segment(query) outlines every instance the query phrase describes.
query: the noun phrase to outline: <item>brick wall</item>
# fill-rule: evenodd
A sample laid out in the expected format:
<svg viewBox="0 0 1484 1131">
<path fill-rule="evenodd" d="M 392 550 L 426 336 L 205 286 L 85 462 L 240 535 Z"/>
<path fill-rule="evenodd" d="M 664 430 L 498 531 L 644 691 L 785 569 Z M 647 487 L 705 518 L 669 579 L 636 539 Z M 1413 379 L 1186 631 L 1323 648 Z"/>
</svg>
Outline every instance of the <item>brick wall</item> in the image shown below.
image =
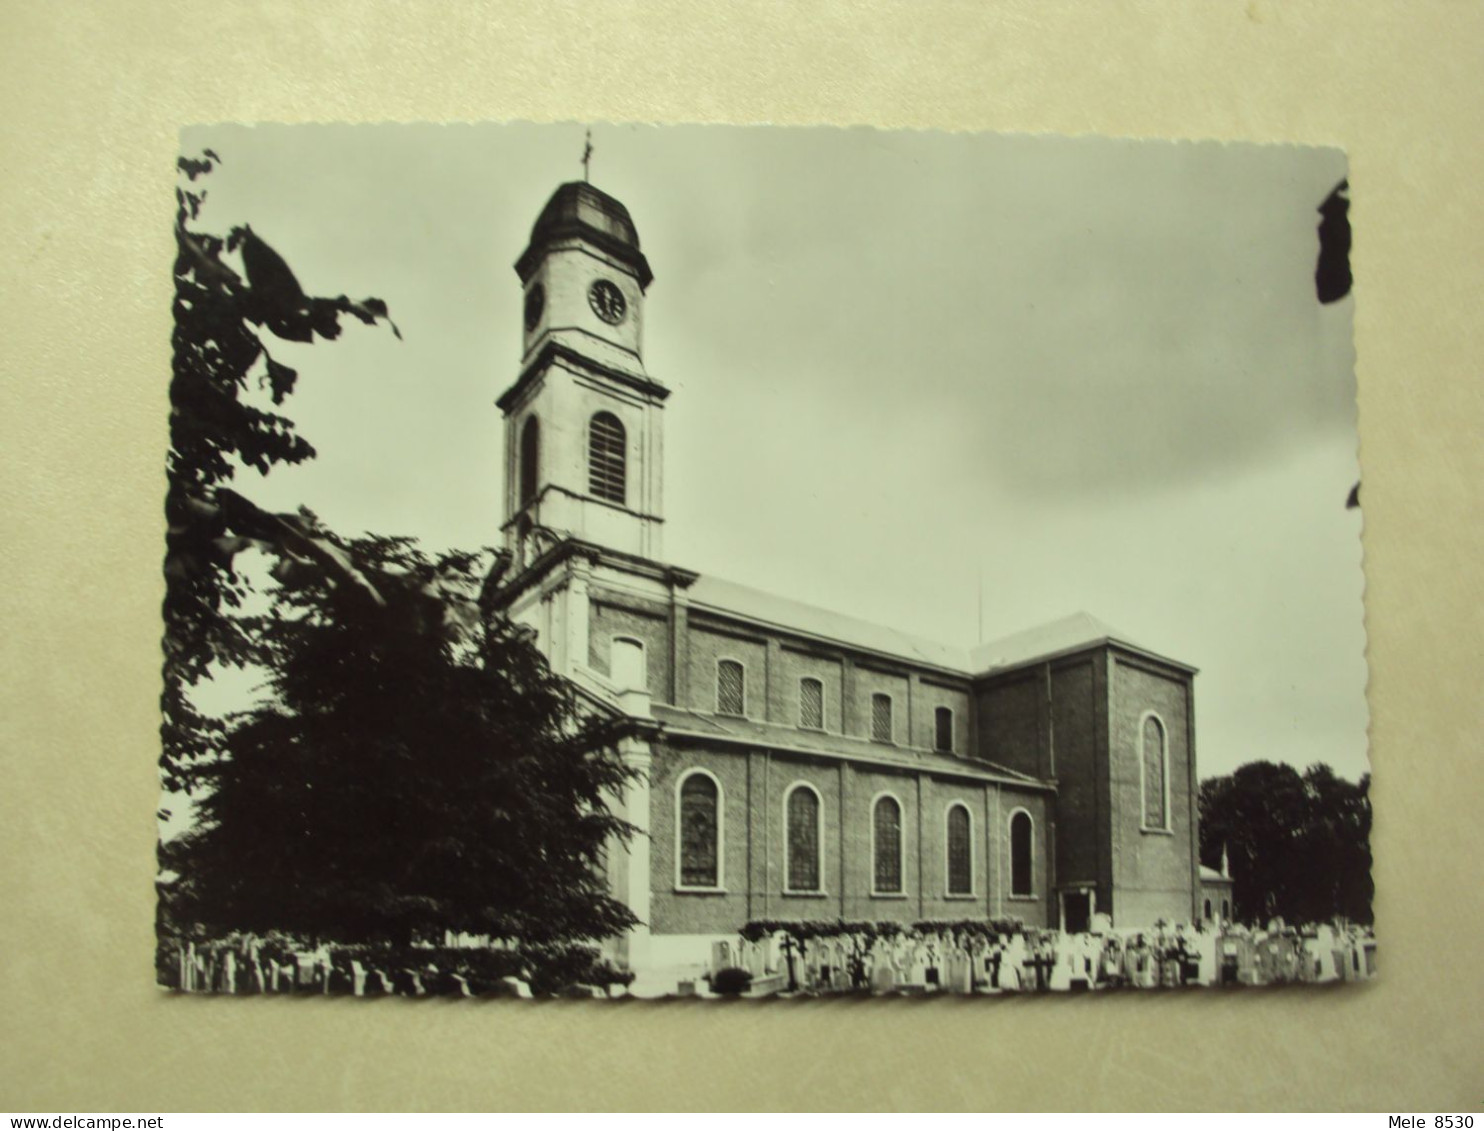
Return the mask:
<svg viewBox="0 0 1484 1131">
<path fill-rule="evenodd" d="M 1035 925 L 1047 925 L 1047 891 L 1051 873 L 1049 808 L 1044 793 L 941 779 L 909 771 L 899 773 L 760 752 L 689 749 L 666 743 L 656 757 L 651 777 L 651 927 L 656 934 L 728 934 L 751 918 L 795 919 L 844 918 L 911 922 L 924 918 L 968 918 L 1005 914 Z M 677 782 L 694 766 L 709 770 L 722 783 L 724 811 L 724 894 L 676 891 Z M 821 894 L 784 894 L 784 797 L 791 784 L 802 781 L 814 786 L 821 798 Z M 872 833 L 873 801 L 889 792 L 902 806 L 903 892 L 899 895 L 873 894 L 874 863 Z M 955 801 L 970 808 L 974 888 L 971 899 L 949 898 L 946 893 L 946 812 Z M 1014 808 L 1026 808 L 1034 822 L 1033 898 L 1016 900 L 1009 896 L 1009 817 Z"/>
<path fill-rule="evenodd" d="M 946 919 L 984 917 L 991 914 L 990 860 L 992 819 L 989 814 L 993 791 L 985 786 L 929 779 L 924 782 L 922 801 L 922 918 Z M 948 895 L 947 855 L 947 819 L 949 806 L 962 802 L 969 812 L 970 830 L 972 892 L 968 897 Z"/>
<path fill-rule="evenodd" d="M 961 755 L 971 755 L 970 698 L 966 688 L 955 689 L 924 679 L 914 679 L 912 689 L 913 714 L 911 744 L 928 750 L 936 749 L 936 708 L 945 707 L 952 711 L 953 721 L 951 751 Z"/>
<path fill-rule="evenodd" d="M 897 920 L 1011 915 L 1035 926 L 1055 924 L 1055 832 L 1074 837 L 1065 866 L 1078 867 L 1096 856 L 1097 831 L 1084 818 L 1098 806 L 1095 793 L 1073 791 L 1071 815 L 1057 831 L 1055 807 L 1044 792 L 940 779 L 907 769 L 901 773 L 773 752 L 666 746 L 656 758 L 652 780 L 651 925 L 656 934 L 728 934 L 751 918 L 855 918 Z M 677 684 L 688 707 L 707 712 L 716 710 L 716 661 L 731 658 L 745 665 L 747 716 L 785 726 L 799 726 L 799 681 L 807 675 L 824 684 L 825 730 L 870 738 L 872 694 L 887 693 L 893 700 L 893 740 L 898 745 L 933 749 L 937 706 L 952 709 L 955 752 L 983 756 L 1027 773 L 1047 775 L 1053 724 L 1059 775 L 1086 778 L 1096 760 L 1100 722 L 1094 664 L 1079 660 L 1052 673 L 1052 707 L 1046 703 L 1046 665 L 987 682 L 972 690 L 952 687 L 952 678 L 876 666 L 740 628 L 735 632 L 694 611 L 680 621 L 679 673 L 671 670 L 673 627 L 662 605 L 650 611 L 595 595 L 590 648 L 593 667 L 606 672 L 612 637 L 630 636 L 645 642 L 650 692 L 663 702 Z M 725 894 L 676 892 L 676 782 L 692 766 L 706 768 L 721 781 L 725 800 Z M 784 793 L 795 780 L 810 783 L 821 797 L 823 895 L 784 894 Z M 889 790 L 902 805 L 903 897 L 873 896 L 872 798 Z M 971 817 L 973 892 L 968 899 L 947 896 L 946 811 L 955 800 L 967 805 Z M 1009 814 L 1025 807 L 1034 821 L 1033 897 L 1010 897 Z"/>
<path fill-rule="evenodd" d="M 596 595 L 591 603 L 588 665 L 603 675 L 610 674 L 610 656 L 612 639 L 616 636 L 638 639 L 644 646 L 647 685 L 651 696 L 658 702 L 668 702 L 670 698 L 671 672 L 671 643 L 668 617 L 662 613 L 641 612 L 634 608 L 620 607 L 606 602 Z"/>
<path fill-rule="evenodd" d="M 692 622 L 687 643 L 688 684 L 689 706 L 697 710 L 713 712 L 717 709 L 717 662 L 723 658 L 737 660 L 745 666 L 745 713 L 748 718 L 763 719 L 766 715 L 766 668 L 767 648 L 763 642 L 701 629 Z"/>
<path fill-rule="evenodd" d="M 975 691 L 979 756 L 1021 772 L 1037 776 L 1049 776 L 1042 722 L 1044 698 L 1044 669 L 1039 666 L 1022 673 L 1017 673 L 982 684 Z"/>
<path fill-rule="evenodd" d="M 953 712 L 952 752 L 973 756 L 974 710 L 967 685 L 952 687 L 952 677 L 913 673 L 906 666 L 895 668 L 851 655 L 848 650 L 816 649 L 764 631 L 724 625 L 709 616 L 689 611 L 681 622 L 678 660 L 684 679 L 678 681 L 683 705 L 708 712 L 716 709 L 716 662 L 722 658 L 735 659 L 745 665 L 747 694 L 746 717 L 786 726 L 800 725 L 800 681 L 808 676 L 823 683 L 824 730 L 868 739 L 872 737 L 872 695 L 887 694 L 892 700 L 892 743 L 934 750 L 936 743 L 936 707 L 946 707 Z M 665 632 L 672 632 L 666 615 L 665 623 L 646 626 L 669 664 L 672 646 Z M 604 609 L 604 620 L 594 622 L 594 632 L 604 637 L 600 647 L 607 649 L 612 626 L 631 623 Z M 593 665 L 607 664 L 596 642 L 593 648 Z M 669 674 L 664 674 L 665 685 L 659 701 L 669 701 Z M 656 689 L 661 677 L 656 671 L 650 679 Z"/>
<path fill-rule="evenodd" d="M 800 681 L 806 677 L 818 679 L 823 685 L 824 715 L 824 730 L 836 733 L 842 733 L 842 661 L 783 647 L 770 653 L 769 659 L 776 669 L 771 685 L 768 720 L 785 725 L 798 725 L 800 717 Z"/>
<path fill-rule="evenodd" d="M 918 775 L 884 773 L 866 770 L 854 770 L 851 775 L 844 834 L 846 900 L 845 911 L 846 918 L 906 922 L 919 918 L 920 894 L 918 863 L 922 832 L 918 818 Z M 878 797 L 890 794 L 901 804 L 902 832 L 902 894 L 875 893 L 872 824 L 874 805 Z"/>
<path fill-rule="evenodd" d="M 1054 906 L 1052 855 L 1054 849 L 1053 832 L 1050 821 L 1050 808 L 1043 794 L 1017 791 L 1012 787 L 1004 787 L 999 800 L 999 819 L 995 837 L 998 859 L 998 877 L 1001 898 L 994 900 L 995 913 L 1018 918 L 1030 926 L 1054 926 L 1058 919 L 1047 910 Z M 1032 896 L 1028 897 L 1011 896 L 1010 839 L 1010 822 L 1015 809 L 1025 809 L 1033 820 Z"/>
<path fill-rule="evenodd" d="M 1108 862 L 1105 846 L 1107 817 L 1106 798 L 1106 705 L 1103 690 L 1106 651 L 1102 650 L 1053 666 L 1051 676 L 1052 757 L 1058 788 L 1057 813 L 1057 884 L 1096 883 L 1105 879 L 1103 865 Z"/>
<path fill-rule="evenodd" d="M 872 696 L 879 693 L 889 695 L 892 700 L 892 742 L 905 745 L 908 734 L 908 719 L 910 703 L 908 693 L 908 679 L 902 675 L 891 674 L 857 665 L 855 669 L 853 704 L 853 711 L 849 718 L 852 724 L 846 733 L 869 739 L 872 735 Z"/>
<path fill-rule="evenodd" d="M 659 743 L 651 770 L 650 856 L 651 888 L 651 930 L 660 934 L 731 933 L 748 919 L 748 763 L 746 754 L 715 750 L 686 750 Z M 723 894 L 677 893 L 676 821 L 678 784 L 682 776 L 693 767 L 709 770 L 720 782 L 723 795 Z"/>
<path fill-rule="evenodd" d="M 1112 671 L 1110 768 L 1113 912 L 1117 926 L 1150 926 L 1157 918 L 1188 922 L 1196 911 L 1193 897 L 1199 886 L 1194 840 L 1197 820 L 1196 799 L 1197 787 L 1189 713 L 1190 677 L 1174 672 L 1166 673 L 1115 655 Z M 1139 756 L 1141 719 L 1152 709 L 1165 725 L 1169 751 L 1169 832 L 1151 832 L 1142 828 L 1143 813 Z"/>
<path fill-rule="evenodd" d="M 754 780 L 754 796 L 760 798 L 768 853 L 754 852 L 754 859 L 763 859 L 765 863 L 760 880 L 766 896 L 767 917 L 781 919 L 829 919 L 843 915 L 841 895 L 841 834 L 840 775 L 838 766 L 774 754 L 767 759 L 763 784 Z M 814 786 L 820 797 L 820 818 L 822 846 L 820 857 L 820 877 L 823 894 L 785 894 L 785 835 L 784 814 L 785 796 L 797 782 Z"/>
</svg>

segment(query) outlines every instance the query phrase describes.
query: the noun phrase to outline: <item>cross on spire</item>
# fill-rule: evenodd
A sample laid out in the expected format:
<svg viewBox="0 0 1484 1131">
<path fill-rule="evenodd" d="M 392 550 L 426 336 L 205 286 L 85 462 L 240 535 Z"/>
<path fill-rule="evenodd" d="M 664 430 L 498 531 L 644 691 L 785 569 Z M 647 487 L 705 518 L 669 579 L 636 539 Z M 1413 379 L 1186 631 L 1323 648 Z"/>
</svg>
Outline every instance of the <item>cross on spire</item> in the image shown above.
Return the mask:
<svg viewBox="0 0 1484 1131">
<path fill-rule="evenodd" d="M 589 127 L 586 133 L 585 145 L 581 161 L 584 169 L 584 182 L 590 181 L 589 170 L 590 161 L 593 151 L 593 147 L 591 143 L 591 131 Z"/>
</svg>

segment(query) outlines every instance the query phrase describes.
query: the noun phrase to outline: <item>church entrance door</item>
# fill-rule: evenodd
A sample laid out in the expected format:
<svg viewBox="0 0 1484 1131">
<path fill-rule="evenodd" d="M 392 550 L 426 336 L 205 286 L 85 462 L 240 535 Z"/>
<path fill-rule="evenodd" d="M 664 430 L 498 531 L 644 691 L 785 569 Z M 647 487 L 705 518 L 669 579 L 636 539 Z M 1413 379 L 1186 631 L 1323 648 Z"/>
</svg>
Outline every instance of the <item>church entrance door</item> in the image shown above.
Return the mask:
<svg viewBox="0 0 1484 1131">
<path fill-rule="evenodd" d="M 1063 930 L 1068 933 L 1083 933 L 1089 929 L 1091 916 L 1091 893 L 1084 890 L 1062 892 L 1062 922 Z"/>
</svg>

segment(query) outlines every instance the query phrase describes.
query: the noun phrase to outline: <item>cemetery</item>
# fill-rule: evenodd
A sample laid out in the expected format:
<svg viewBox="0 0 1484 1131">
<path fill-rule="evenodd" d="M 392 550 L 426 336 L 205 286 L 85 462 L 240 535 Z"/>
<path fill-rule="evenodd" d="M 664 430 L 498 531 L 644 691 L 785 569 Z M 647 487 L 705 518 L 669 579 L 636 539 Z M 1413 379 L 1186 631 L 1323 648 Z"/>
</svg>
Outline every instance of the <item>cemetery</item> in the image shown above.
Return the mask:
<svg viewBox="0 0 1484 1131">
<path fill-rule="evenodd" d="M 275 933 L 265 936 L 243 934 L 210 941 L 181 939 L 163 940 L 157 951 L 156 984 L 169 990 L 234 995 L 273 994 L 506 998 L 622 996 L 633 976 L 606 963 L 595 948 L 571 944 L 511 947 L 457 938 L 444 940 L 456 946 L 312 943 Z"/>
<path fill-rule="evenodd" d="M 1021 993 L 1355 982 L 1376 976 L 1376 944 L 1370 928 L 1341 922 L 1294 927 L 1275 919 L 1262 929 L 1233 924 L 1161 924 L 1153 930 L 1117 931 L 1100 915 L 1088 931 L 1075 933 L 1038 929 L 1005 919 L 913 922 L 752 920 L 733 941 L 715 941 L 708 965 L 678 980 L 672 996 L 716 998 L 843 995 L 1010 995 Z M 201 993 L 496 998 L 616 998 L 629 996 L 633 975 L 604 961 L 596 949 L 582 946 L 506 947 L 465 939 L 444 940 L 458 945 L 403 947 L 301 943 L 283 936 L 238 936 L 215 942 L 177 940 L 159 949 L 158 983 L 167 989 Z"/>
<path fill-rule="evenodd" d="M 752 922 L 744 928 L 735 947 L 725 942 L 714 943 L 710 970 L 700 982 L 678 986 L 679 993 L 813 994 L 854 993 L 921 995 L 937 993 L 992 994 L 1360 981 L 1375 976 L 1375 941 L 1369 928 L 1331 923 L 1295 928 L 1275 919 L 1263 930 L 1232 924 L 1159 924 L 1152 930 L 1115 930 L 1105 916 L 1095 916 L 1089 931 L 1074 933 L 1025 927 L 1012 920 L 920 921 L 907 928 L 895 923 Z"/>
</svg>

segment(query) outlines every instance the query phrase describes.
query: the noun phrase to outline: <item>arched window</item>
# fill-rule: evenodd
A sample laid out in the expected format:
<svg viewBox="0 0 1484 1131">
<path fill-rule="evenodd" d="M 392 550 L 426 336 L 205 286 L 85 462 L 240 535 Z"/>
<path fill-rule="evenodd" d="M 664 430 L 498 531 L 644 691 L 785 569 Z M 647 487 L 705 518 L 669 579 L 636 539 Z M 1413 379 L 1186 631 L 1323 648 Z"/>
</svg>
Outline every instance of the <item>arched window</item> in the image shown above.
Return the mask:
<svg viewBox="0 0 1484 1131">
<path fill-rule="evenodd" d="M 786 834 L 785 839 L 785 868 L 786 890 L 793 892 L 818 892 L 821 888 L 821 849 L 822 839 L 821 800 L 812 787 L 804 783 L 797 783 L 788 790 L 785 799 Z"/>
<path fill-rule="evenodd" d="M 528 417 L 522 428 L 519 450 L 519 506 L 524 507 L 536 498 L 539 466 L 539 423 L 537 417 L 533 415 Z"/>
<path fill-rule="evenodd" d="M 953 738 L 953 712 L 949 707 L 940 706 L 935 709 L 935 750 L 942 752 L 952 752 L 954 747 Z"/>
<path fill-rule="evenodd" d="M 800 680 L 799 688 L 800 704 L 799 726 L 811 729 L 824 729 L 824 713 L 823 684 L 821 680 L 809 676 Z"/>
<path fill-rule="evenodd" d="M 644 647 L 641 641 L 627 637 L 614 637 L 611 642 L 610 653 L 610 681 L 621 691 L 647 689 L 647 673 Z"/>
<path fill-rule="evenodd" d="M 881 693 L 872 694 L 872 713 L 871 717 L 873 741 L 888 743 L 893 742 L 892 701 L 889 695 Z"/>
<path fill-rule="evenodd" d="M 605 411 L 592 416 L 589 429 L 589 453 L 590 493 L 595 497 L 622 505 L 626 503 L 626 459 L 625 430 L 616 416 Z"/>
<path fill-rule="evenodd" d="M 1213 908 L 1211 899 L 1207 898 L 1204 901 L 1204 919 L 1209 922 L 1213 917 Z"/>
<path fill-rule="evenodd" d="M 873 878 L 873 894 L 900 894 L 903 890 L 903 858 L 902 809 L 900 804 L 892 795 L 881 795 L 874 801 L 872 813 L 872 838 L 874 863 Z"/>
<path fill-rule="evenodd" d="M 947 895 L 970 895 L 973 891 L 972 864 L 972 820 L 969 809 L 959 802 L 949 806 L 946 817 Z"/>
<path fill-rule="evenodd" d="M 1009 829 L 1010 837 L 1010 852 L 1011 896 L 1033 896 L 1033 823 L 1030 814 L 1022 808 L 1011 814 Z"/>
<path fill-rule="evenodd" d="M 745 715 L 745 673 L 743 665 L 736 660 L 722 659 L 717 663 L 717 711 L 721 714 L 740 716 Z"/>
<path fill-rule="evenodd" d="M 1222 917 L 1223 921 L 1229 921 L 1231 913 L 1229 900 L 1223 898 L 1221 906 Z"/>
<path fill-rule="evenodd" d="M 1164 726 L 1156 715 L 1149 713 L 1144 716 L 1141 727 L 1141 773 L 1143 828 L 1155 830 L 1168 830 L 1168 781 L 1167 746 Z"/>
<path fill-rule="evenodd" d="M 719 782 L 707 772 L 699 769 L 690 771 L 681 778 L 677 790 L 677 827 L 678 887 L 717 889 L 722 886 L 722 857 L 721 788 Z"/>
</svg>

